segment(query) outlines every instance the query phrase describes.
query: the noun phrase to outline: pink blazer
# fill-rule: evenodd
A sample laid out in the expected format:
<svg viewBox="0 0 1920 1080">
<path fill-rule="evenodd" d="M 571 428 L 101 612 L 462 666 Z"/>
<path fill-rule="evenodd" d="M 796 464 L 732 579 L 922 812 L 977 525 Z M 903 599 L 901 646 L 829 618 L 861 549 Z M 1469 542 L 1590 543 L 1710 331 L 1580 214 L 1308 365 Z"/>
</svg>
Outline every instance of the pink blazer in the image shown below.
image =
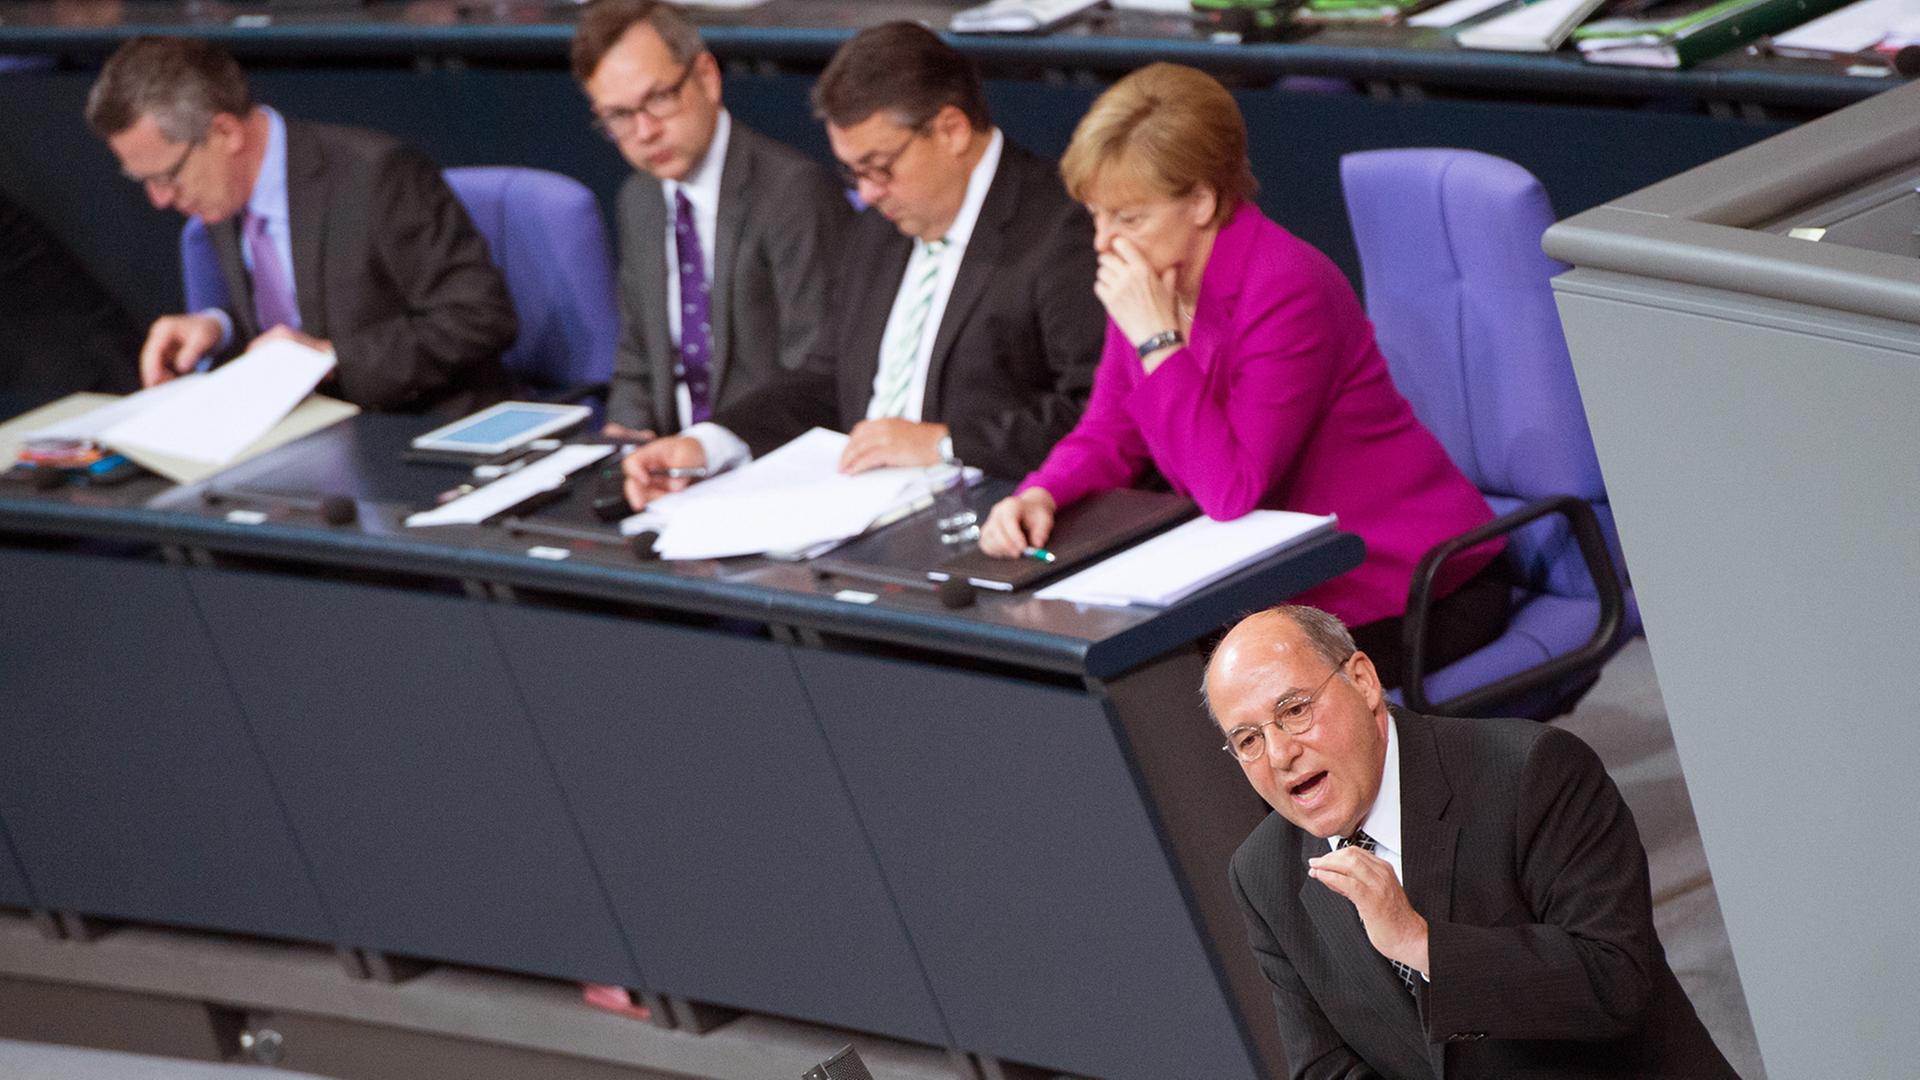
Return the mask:
<svg viewBox="0 0 1920 1080">
<path fill-rule="evenodd" d="M 1020 487 L 1043 486 L 1064 507 L 1095 491 L 1131 485 L 1149 460 L 1209 517 L 1228 521 L 1259 507 L 1338 515 L 1340 526 L 1364 539 L 1368 552 L 1361 567 L 1296 598 L 1334 613 L 1353 626 L 1403 614 L 1413 564 L 1435 543 L 1491 519 L 1491 509 L 1394 387 L 1366 316 L 1345 277 L 1329 259 L 1246 204 L 1237 209 L 1216 237 L 1197 299 L 1190 342 L 1146 376 L 1132 346 L 1110 320 L 1089 406 L 1078 425 Z M 1436 583 L 1444 596 L 1490 561 L 1503 546 L 1498 540 L 1452 560 Z"/>
</svg>

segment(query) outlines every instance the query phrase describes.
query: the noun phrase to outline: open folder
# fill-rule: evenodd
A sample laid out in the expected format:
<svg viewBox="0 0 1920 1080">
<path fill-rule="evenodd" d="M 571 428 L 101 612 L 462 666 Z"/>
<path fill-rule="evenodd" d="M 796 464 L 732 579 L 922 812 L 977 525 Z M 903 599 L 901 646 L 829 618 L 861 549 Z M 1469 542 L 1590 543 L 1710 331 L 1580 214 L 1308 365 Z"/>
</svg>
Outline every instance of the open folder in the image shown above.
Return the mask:
<svg viewBox="0 0 1920 1080">
<path fill-rule="evenodd" d="M 1082 566 L 1103 555 L 1165 529 L 1197 514 L 1197 507 L 1184 497 L 1161 492 L 1118 489 L 1093 494 L 1059 512 L 1047 541 L 1048 558 L 994 558 L 974 549 L 944 561 L 929 576 L 936 580 L 963 579 L 978 587 L 1004 592 L 1029 587 Z"/>
<path fill-rule="evenodd" d="M 1275 510 L 1256 510 L 1233 521 L 1192 520 L 1038 591 L 1037 598 L 1112 606 L 1140 605 L 1163 608 L 1279 551 L 1333 529 L 1336 517 Z"/>
</svg>

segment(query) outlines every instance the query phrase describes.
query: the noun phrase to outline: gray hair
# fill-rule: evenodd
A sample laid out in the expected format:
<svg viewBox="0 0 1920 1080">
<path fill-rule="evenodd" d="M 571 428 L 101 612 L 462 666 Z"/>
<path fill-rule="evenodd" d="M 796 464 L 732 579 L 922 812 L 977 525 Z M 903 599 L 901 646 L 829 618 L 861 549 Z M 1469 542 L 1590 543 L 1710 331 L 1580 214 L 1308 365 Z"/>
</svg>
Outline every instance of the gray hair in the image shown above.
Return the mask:
<svg viewBox="0 0 1920 1080">
<path fill-rule="evenodd" d="M 1304 605 L 1278 605 L 1242 619 L 1241 623 L 1258 616 L 1277 615 L 1287 618 L 1301 634 L 1314 653 L 1336 668 L 1357 650 L 1357 646 L 1347 628 L 1339 618 L 1320 609 Z M 1200 691 L 1202 703 L 1210 722 L 1217 730 L 1219 722 L 1212 709 L 1209 690 L 1212 667 L 1211 654 L 1204 671 Z"/>
<path fill-rule="evenodd" d="M 162 134 L 174 142 L 192 142 L 205 136 L 215 115 L 225 113 L 244 118 L 252 109 L 252 98 L 240 66 L 226 50 L 212 41 L 192 38 L 145 36 L 128 41 L 109 58 L 89 93 L 84 116 L 89 126 L 102 139 L 111 138 L 134 126 L 143 115 L 153 115 Z"/>
</svg>

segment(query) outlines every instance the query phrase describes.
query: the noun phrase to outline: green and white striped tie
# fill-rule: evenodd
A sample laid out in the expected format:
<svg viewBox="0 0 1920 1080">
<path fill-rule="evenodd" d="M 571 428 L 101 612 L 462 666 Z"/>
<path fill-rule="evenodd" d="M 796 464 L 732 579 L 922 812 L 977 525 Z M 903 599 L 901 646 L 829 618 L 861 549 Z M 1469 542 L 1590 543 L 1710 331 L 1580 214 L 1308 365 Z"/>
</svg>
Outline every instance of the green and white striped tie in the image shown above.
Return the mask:
<svg viewBox="0 0 1920 1080">
<path fill-rule="evenodd" d="M 908 286 L 910 299 L 894 334 L 890 336 L 883 350 L 883 371 L 877 379 L 873 405 L 869 410 L 870 418 L 899 417 L 904 415 L 939 278 L 946 240 L 925 242 L 923 258 Z"/>
</svg>

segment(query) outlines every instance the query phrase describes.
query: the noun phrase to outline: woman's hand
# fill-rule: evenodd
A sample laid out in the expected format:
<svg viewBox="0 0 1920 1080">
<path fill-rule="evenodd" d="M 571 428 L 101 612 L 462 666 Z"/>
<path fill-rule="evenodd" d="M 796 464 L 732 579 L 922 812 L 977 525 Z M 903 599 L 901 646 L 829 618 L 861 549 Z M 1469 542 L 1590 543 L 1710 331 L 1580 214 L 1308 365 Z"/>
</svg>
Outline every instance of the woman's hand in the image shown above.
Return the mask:
<svg viewBox="0 0 1920 1080">
<path fill-rule="evenodd" d="M 1049 538 L 1055 517 L 1056 501 L 1044 488 L 1031 487 L 994 505 L 980 531 L 979 546 L 982 552 L 993 557 L 1018 558 L 1028 549 L 1043 547 Z"/>
<path fill-rule="evenodd" d="M 1180 323 L 1175 293 L 1177 269 L 1172 266 L 1156 274 L 1136 246 L 1124 238 L 1114 240 L 1111 252 L 1099 255 L 1095 294 L 1128 341 L 1135 344 L 1168 330 L 1184 330 Z"/>
</svg>

